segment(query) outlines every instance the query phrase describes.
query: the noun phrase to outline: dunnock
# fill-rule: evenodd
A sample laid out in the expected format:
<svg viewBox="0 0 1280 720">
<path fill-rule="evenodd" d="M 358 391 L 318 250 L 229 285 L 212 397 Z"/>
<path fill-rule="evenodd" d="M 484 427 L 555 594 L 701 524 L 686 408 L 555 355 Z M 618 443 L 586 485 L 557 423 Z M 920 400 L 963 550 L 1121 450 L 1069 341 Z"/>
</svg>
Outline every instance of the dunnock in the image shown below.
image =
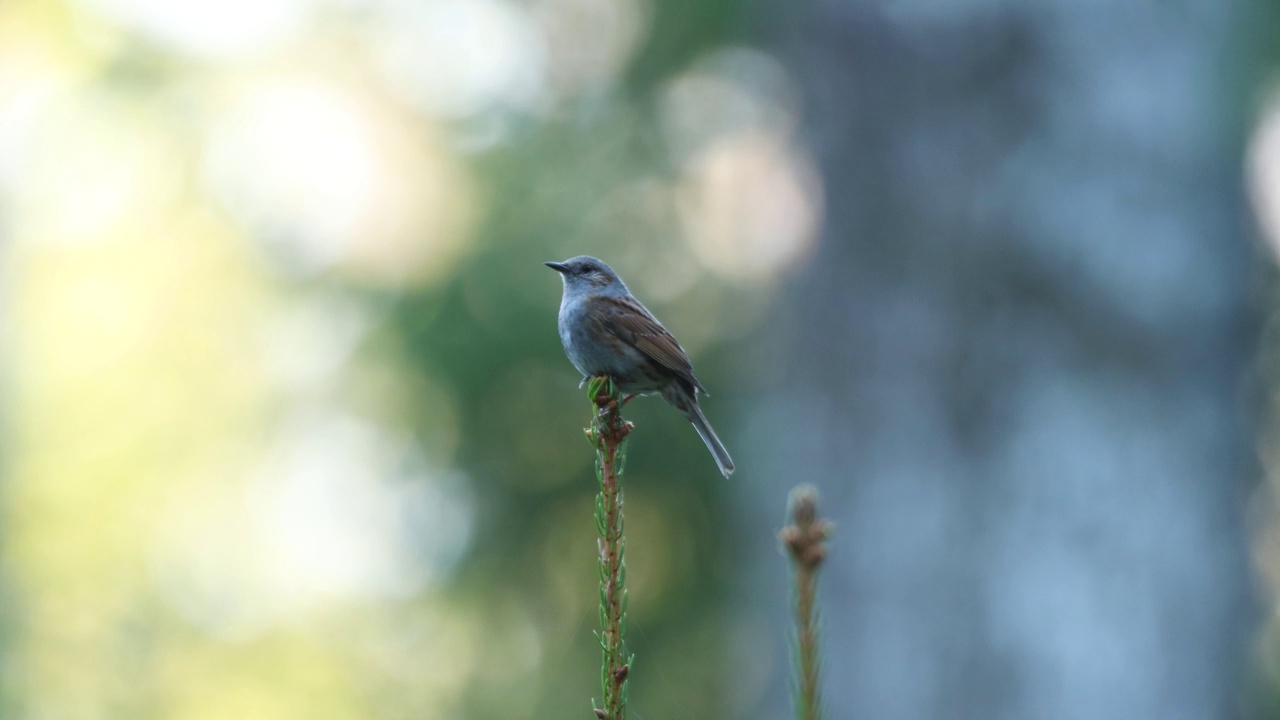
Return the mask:
<svg viewBox="0 0 1280 720">
<path fill-rule="evenodd" d="M 691 422 L 710 451 L 724 476 L 728 477 L 734 470 L 734 463 L 699 407 L 696 393 L 708 394 L 694 375 L 690 360 L 675 339 L 645 307 L 632 296 L 620 278 L 604 262 L 589 256 L 578 256 L 562 262 L 544 263 L 561 274 L 564 288 L 559 314 L 559 331 L 567 356 L 575 367 L 586 377 L 606 375 L 612 378 L 620 391 L 629 395 L 658 393 Z"/>
</svg>

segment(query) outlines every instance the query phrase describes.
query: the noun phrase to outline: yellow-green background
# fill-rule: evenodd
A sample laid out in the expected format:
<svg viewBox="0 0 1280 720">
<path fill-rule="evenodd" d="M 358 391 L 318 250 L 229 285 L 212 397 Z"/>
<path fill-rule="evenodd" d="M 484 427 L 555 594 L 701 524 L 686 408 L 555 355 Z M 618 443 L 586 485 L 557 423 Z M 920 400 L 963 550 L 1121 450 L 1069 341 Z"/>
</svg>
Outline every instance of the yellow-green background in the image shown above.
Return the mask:
<svg viewBox="0 0 1280 720">
<path fill-rule="evenodd" d="M 674 328 L 717 394 L 707 410 L 731 438 L 733 398 L 750 379 L 725 373 L 725 348 L 758 325 L 779 282 L 814 243 L 820 195 L 809 158 L 792 137 L 798 111 L 787 74 L 770 55 L 720 42 L 738 10 L 726 2 L 659 18 L 643 0 L 258 3 L 38 2 L 0 4 L 0 87 L 5 369 L 3 706 L 13 717 L 318 718 L 562 717 L 586 711 L 596 683 L 591 451 L 580 435 L 589 409 L 554 332 L 561 283 L 541 262 L 588 252 L 606 257 Z M 686 424 L 652 402 L 633 411 L 645 434 L 633 453 L 628 532 L 632 542 L 632 646 L 658 668 L 633 696 L 646 717 L 711 717 L 725 712 L 725 643 L 709 639 L 746 620 L 720 614 L 729 486 Z"/>
</svg>

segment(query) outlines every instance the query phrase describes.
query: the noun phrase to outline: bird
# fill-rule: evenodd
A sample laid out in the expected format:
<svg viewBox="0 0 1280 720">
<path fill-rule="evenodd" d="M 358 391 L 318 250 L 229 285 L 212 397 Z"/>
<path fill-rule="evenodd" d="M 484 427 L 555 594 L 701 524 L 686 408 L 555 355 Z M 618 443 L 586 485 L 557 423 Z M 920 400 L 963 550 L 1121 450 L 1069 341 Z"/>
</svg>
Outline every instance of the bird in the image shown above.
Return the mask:
<svg viewBox="0 0 1280 720">
<path fill-rule="evenodd" d="M 584 377 L 609 376 L 625 397 L 657 393 L 690 421 L 711 453 L 724 477 L 729 477 L 735 470 L 733 461 L 700 408 L 697 394 L 709 394 L 696 377 L 687 354 L 672 335 L 630 292 L 619 276 L 605 262 L 584 254 L 561 262 L 543 263 L 559 273 L 563 282 L 563 292 L 558 319 L 558 331 L 568 359 Z"/>
</svg>

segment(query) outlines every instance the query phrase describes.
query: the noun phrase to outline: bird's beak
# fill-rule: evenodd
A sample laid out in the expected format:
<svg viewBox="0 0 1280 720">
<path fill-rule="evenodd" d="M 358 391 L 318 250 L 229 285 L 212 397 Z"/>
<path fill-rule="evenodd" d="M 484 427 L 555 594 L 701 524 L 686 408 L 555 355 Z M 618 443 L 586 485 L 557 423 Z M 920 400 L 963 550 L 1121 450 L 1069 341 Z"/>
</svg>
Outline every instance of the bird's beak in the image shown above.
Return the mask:
<svg viewBox="0 0 1280 720">
<path fill-rule="evenodd" d="M 563 274 L 568 272 L 568 267 L 564 263 L 556 262 L 549 262 L 551 261 L 543 263 L 547 266 L 558 272 Z"/>
</svg>

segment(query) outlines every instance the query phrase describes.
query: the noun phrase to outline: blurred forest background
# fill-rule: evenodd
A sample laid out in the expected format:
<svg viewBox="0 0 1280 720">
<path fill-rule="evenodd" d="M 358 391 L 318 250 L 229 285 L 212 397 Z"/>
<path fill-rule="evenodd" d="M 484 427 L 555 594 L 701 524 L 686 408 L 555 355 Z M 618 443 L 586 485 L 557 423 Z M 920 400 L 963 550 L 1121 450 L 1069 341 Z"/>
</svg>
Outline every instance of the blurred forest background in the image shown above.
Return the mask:
<svg viewBox="0 0 1280 720">
<path fill-rule="evenodd" d="M 813 481 L 837 530 L 822 591 L 829 718 L 835 720 L 1280 718 L 1279 301 L 1273 269 L 1280 240 L 1280 32 L 1273 3 L 1221 0 L 1105 4 L 1062 0 L 695 0 L 8 0 L 0 8 L 0 708 L 3 718 L 586 718 L 597 687 L 592 455 L 581 434 L 590 408 L 554 331 L 561 283 L 541 262 L 586 253 L 605 258 L 687 347 L 712 396 L 703 404 L 740 468 L 725 482 L 690 427 L 656 399 L 636 401 L 627 483 L 633 715 L 640 720 L 788 717 L 787 566 L 775 544 L 789 487 Z"/>
</svg>

